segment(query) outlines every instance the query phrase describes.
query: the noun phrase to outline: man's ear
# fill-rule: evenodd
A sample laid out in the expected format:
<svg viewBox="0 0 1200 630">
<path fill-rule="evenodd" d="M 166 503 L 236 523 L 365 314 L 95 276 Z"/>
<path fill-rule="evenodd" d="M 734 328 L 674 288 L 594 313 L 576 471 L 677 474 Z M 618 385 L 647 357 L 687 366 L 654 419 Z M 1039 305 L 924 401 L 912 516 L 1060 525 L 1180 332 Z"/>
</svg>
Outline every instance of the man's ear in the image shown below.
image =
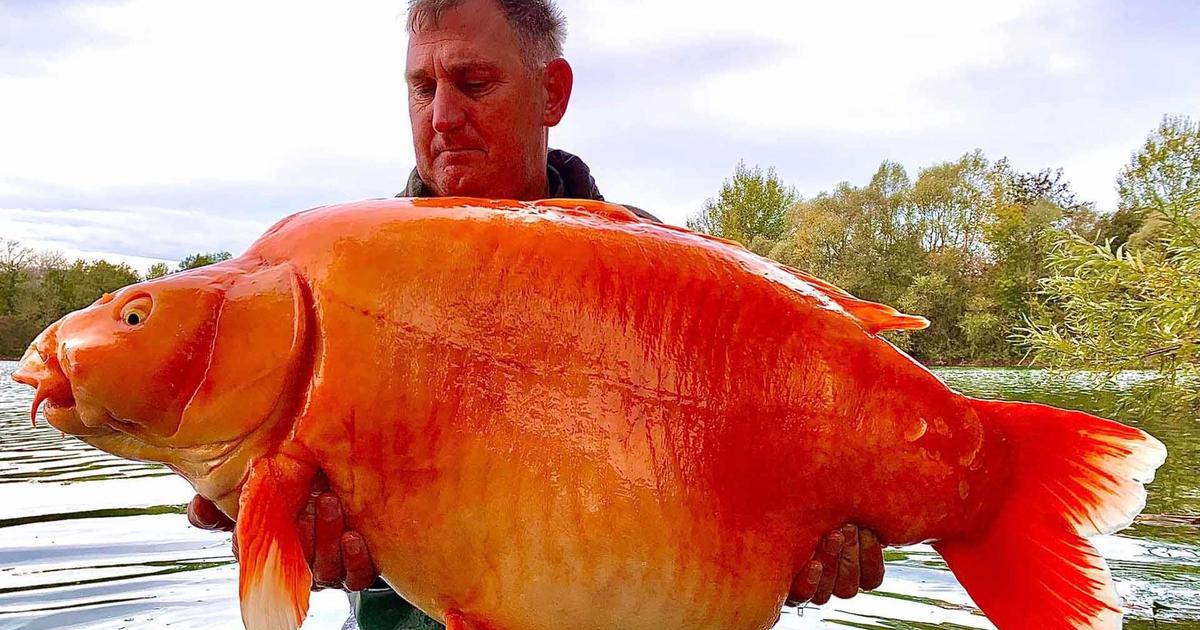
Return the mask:
<svg viewBox="0 0 1200 630">
<path fill-rule="evenodd" d="M 202 381 L 184 410 L 178 430 L 172 440 L 175 446 L 231 440 L 256 429 L 281 406 L 292 402 L 296 395 L 292 390 L 306 357 L 307 309 L 306 293 L 299 278 L 287 263 L 246 274 L 238 279 L 226 290 L 221 306 L 207 367 Z"/>
<path fill-rule="evenodd" d="M 546 91 L 546 104 L 543 123 L 548 127 L 556 126 L 565 115 L 569 102 L 573 86 L 573 70 L 567 61 L 562 58 L 557 58 L 548 64 L 544 72 L 544 87 Z"/>
</svg>

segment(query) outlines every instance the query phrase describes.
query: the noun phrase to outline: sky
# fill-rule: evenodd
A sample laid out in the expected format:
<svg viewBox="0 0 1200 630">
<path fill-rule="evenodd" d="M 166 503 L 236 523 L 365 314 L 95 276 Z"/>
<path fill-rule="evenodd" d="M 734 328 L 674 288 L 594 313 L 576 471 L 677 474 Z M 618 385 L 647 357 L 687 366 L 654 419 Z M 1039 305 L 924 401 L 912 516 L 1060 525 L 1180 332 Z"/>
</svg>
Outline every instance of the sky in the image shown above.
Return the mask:
<svg viewBox="0 0 1200 630">
<path fill-rule="evenodd" d="M 574 152 L 588 162 L 606 199 L 644 207 L 670 223 L 683 224 L 730 176 L 739 160 L 769 168 L 808 197 L 847 181 L 863 185 L 884 159 L 902 163 L 914 179 L 923 168 L 979 148 L 994 160 L 1006 156 L 1020 169 L 1061 168 L 1080 198 L 1108 211 L 1116 205 L 1116 174 L 1166 113 L 1200 117 L 1200 1 L 1079 0 L 966 2 L 950 0 L 808 2 L 753 0 L 559 0 L 569 22 L 565 55 L 575 69 L 575 90 L 565 120 L 551 132 L 551 146 Z M 394 195 L 401 190 L 414 163 L 403 78 L 406 42 L 404 0 L 173 0 L 0 0 L 0 238 L 74 257 L 102 257 L 144 268 L 201 251 L 242 251 L 276 219 L 296 211 L 335 202 Z"/>
</svg>

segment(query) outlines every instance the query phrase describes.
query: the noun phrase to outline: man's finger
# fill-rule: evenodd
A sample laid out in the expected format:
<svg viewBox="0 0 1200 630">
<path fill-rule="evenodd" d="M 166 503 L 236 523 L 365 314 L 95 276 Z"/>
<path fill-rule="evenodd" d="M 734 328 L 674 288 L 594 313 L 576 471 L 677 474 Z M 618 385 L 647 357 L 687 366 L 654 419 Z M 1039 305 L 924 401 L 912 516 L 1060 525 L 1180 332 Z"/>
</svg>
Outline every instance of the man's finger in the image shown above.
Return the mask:
<svg viewBox="0 0 1200 630">
<path fill-rule="evenodd" d="M 845 525 L 841 531 L 845 542 L 840 555 L 838 569 L 833 589 L 833 594 L 842 599 L 849 599 L 858 593 L 860 582 L 860 545 L 858 528 L 853 525 Z"/>
<path fill-rule="evenodd" d="M 792 605 L 799 605 L 810 601 L 815 594 L 823 571 L 821 562 L 811 559 L 804 568 L 794 576 L 789 590 L 788 603 Z"/>
<path fill-rule="evenodd" d="M 225 515 L 217 506 L 200 495 L 196 495 L 189 503 L 187 509 L 188 520 L 195 527 L 207 530 L 222 531 L 231 531 L 235 523 Z"/>
<path fill-rule="evenodd" d="M 314 540 L 316 531 L 317 496 L 310 496 L 305 506 L 297 518 L 297 528 L 306 563 L 311 567 L 313 566 L 314 556 Z"/>
<path fill-rule="evenodd" d="M 328 493 L 320 495 L 317 502 L 316 525 L 315 529 L 313 570 L 314 580 L 319 587 L 340 587 L 344 577 L 343 564 L 341 554 L 341 538 L 344 528 L 340 505 L 335 495 Z"/>
<path fill-rule="evenodd" d="M 867 529 L 860 529 L 859 537 L 861 565 L 860 570 L 860 585 L 863 590 L 874 590 L 882 584 L 884 576 L 884 571 L 883 549 L 881 543 L 873 532 Z"/>
<path fill-rule="evenodd" d="M 825 536 L 814 558 L 822 564 L 822 575 L 811 602 L 818 605 L 827 603 L 832 595 L 834 585 L 837 575 L 839 559 L 844 542 L 843 534 L 840 530 L 836 530 Z"/>
<path fill-rule="evenodd" d="M 350 591 L 360 591 L 370 586 L 378 576 L 363 539 L 357 532 L 350 531 L 343 534 L 341 540 L 342 553 L 345 567 L 345 574 L 344 587 Z"/>
</svg>

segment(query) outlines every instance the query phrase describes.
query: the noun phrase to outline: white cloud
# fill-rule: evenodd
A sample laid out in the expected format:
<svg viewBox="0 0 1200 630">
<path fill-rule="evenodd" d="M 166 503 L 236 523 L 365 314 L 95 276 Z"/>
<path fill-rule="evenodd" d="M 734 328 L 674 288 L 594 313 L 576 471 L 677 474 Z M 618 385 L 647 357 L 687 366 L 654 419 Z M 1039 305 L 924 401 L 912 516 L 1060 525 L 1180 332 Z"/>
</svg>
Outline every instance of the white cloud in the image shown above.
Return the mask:
<svg viewBox="0 0 1200 630">
<path fill-rule="evenodd" d="M 58 210 L 0 209 L 0 239 L 14 239 L 36 250 L 61 253 L 69 258 L 93 259 L 98 258 L 127 263 L 141 271 L 158 262 L 174 263 L 184 254 L 223 250 L 239 253 L 270 225 L 270 221 L 230 218 L 164 208 L 144 208 L 121 210 L 62 209 Z"/>
<path fill-rule="evenodd" d="M 360 159 L 390 160 L 410 147 L 401 74 L 405 37 L 396 2 L 213 2 L 171 3 L 143 0 L 114 6 L 80 8 L 78 18 L 107 33 L 114 44 L 99 48 L 81 48 L 50 63 L 45 76 L 0 78 L 0 93 L 20 96 L 0 100 L 0 135 L 13 150 L 0 152 L 0 172 L 9 177 L 56 182 L 99 195 L 112 188 L 214 179 L 247 182 L 271 182 L 290 161 L 313 155 L 353 155 Z"/>
<path fill-rule="evenodd" d="M 770 42 L 778 46 L 775 58 L 755 64 L 732 67 L 710 74 L 702 67 L 681 68 L 695 74 L 676 77 L 686 90 L 671 90 L 688 116 L 707 115 L 713 124 L 729 125 L 747 133 L 779 134 L 791 130 L 833 130 L 858 133 L 911 131 L 966 122 L 966 113 L 939 101 L 933 87 L 966 73 L 992 68 L 1030 57 L 1048 68 L 1061 68 L 1063 59 L 1083 60 L 1066 44 L 1033 36 L 1026 27 L 1041 20 L 1057 19 L 1080 2 L 1060 3 L 1053 8 L 1031 0 L 981 4 L 944 0 L 915 3 L 854 1 L 837 3 L 784 3 L 768 0 L 745 0 L 734 7 L 717 0 L 691 1 L 685 11 L 677 3 L 623 0 L 579 5 L 583 18 L 574 22 L 586 54 L 615 45 L 652 52 L 715 39 L 737 39 L 758 44 Z"/>
<path fill-rule="evenodd" d="M 911 171 L 981 146 L 993 160 L 1008 154 L 1025 169 L 1063 166 L 1081 197 L 1111 208 L 1115 173 L 1163 112 L 1188 113 L 1200 99 L 1200 78 L 1182 60 L 1200 48 L 1177 30 L 1158 35 L 1150 16 L 1134 25 L 1104 0 L 982 3 L 936 0 L 913 3 L 859 0 L 837 3 L 693 0 L 561 0 L 571 26 L 566 52 L 579 71 L 572 110 L 551 141 L 587 159 L 608 198 L 639 205 L 677 224 L 717 190 L 738 160 L 776 167 L 783 178 L 811 194 L 845 179 L 863 183 L 879 160 L 901 160 Z M 0 235 L 16 233 L 58 249 L 174 259 L 197 250 L 242 248 L 279 214 L 341 199 L 388 195 L 401 188 L 413 160 L 402 76 L 406 41 L 403 0 L 162 2 L 157 0 L 80 0 L 13 17 L 0 5 L 0 26 L 20 23 L 22 37 L 0 46 Z"/>
</svg>

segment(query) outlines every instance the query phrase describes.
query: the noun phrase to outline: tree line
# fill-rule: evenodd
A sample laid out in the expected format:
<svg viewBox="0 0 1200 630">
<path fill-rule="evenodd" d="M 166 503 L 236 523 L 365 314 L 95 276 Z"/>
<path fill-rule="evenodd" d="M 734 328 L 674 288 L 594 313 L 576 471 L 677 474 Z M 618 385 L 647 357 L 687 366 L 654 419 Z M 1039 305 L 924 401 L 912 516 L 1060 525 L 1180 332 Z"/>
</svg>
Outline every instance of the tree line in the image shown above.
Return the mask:
<svg viewBox="0 0 1200 630">
<path fill-rule="evenodd" d="M 864 186 L 847 182 L 807 199 L 782 182 L 774 170 L 738 164 L 731 179 L 687 221 L 689 228 L 740 242 L 754 252 L 808 271 L 866 299 L 882 302 L 930 319 L 932 325 L 924 331 L 889 334 L 892 342 L 927 364 L 1015 364 L 1027 358 L 1054 367 L 1108 370 L 1151 368 L 1161 376 L 1154 390 L 1189 405 L 1200 405 L 1200 263 L 1200 125 L 1184 116 L 1165 117 L 1117 176 L 1118 206 L 1103 212 L 1077 198 L 1060 170 L 1019 171 L 1007 159 L 991 160 L 979 150 L 919 170 L 914 181 L 902 165 L 885 160 Z M 131 283 L 230 258 L 228 251 L 187 256 L 174 270 L 160 262 L 143 277 L 126 265 L 97 260 L 69 262 L 59 254 L 34 252 L 16 241 L 0 241 L 0 356 L 17 357 L 39 331 L 66 313 L 84 307 L 104 293 Z"/>
<path fill-rule="evenodd" d="M 186 257 L 173 269 L 164 263 L 157 263 L 143 276 L 126 264 L 116 264 L 103 260 L 68 260 L 59 253 L 34 251 L 15 240 L 0 239 L 0 357 L 15 358 L 21 356 L 32 339 L 47 326 L 68 313 L 87 306 L 105 293 L 133 283 L 229 259 L 230 252 L 199 253 Z"/>
<path fill-rule="evenodd" d="M 919 170 L 914 181 L 902 165 L 884 160 L 865 186 L 847 182 L 807 199 L 782 182 L 774 170 L 738 164 L 731 179 L 687 221 L 689 228 L 740 242 L 754 252 L 808 271 L 863 298 L 882 302 L 930 319 L 932 325 L 924 331 L 890 334 L 890 340 L 923 362 L 934 364 L 1015 364 L 1028 357 L 1048 366 L 1112 369 L 1152 368 L 1177 385 L 1200 375 L 1200 216 L 1200 125 L 1183 116 L 1167 116 L 1117 175 L 1118 207 L 1104 212 L 1077 198 L 1060 170 L 1019 171 L 1007 159 L 991 160 L 979 150 Z M 1156 390 L 1186 394 L 1184 385 Z"/>
</svg>

